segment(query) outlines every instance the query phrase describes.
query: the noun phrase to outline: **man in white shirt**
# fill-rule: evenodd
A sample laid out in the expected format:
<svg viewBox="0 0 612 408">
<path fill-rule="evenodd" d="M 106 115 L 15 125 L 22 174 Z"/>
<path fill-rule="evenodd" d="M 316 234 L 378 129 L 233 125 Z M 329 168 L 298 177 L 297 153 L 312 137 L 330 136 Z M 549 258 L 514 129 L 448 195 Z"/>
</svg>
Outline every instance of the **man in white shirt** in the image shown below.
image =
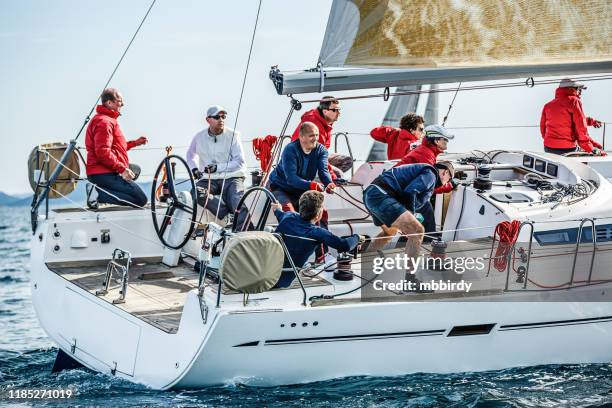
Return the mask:
<svg viewBox="0 0 612 408">
<path fill-rule="evenodd" d="M 206 207 L 211 213 L 216 214 L 219 219 L 223 219 L 229 213 L 234 213 L 244 192 L 244 182 L 246 174 L 246 166 L 239 132 L 225 126 L 227 112 L 222 106 L 214 105 L 209 108 L 206 113 L 206 121 L 209 126 L 194 135 L 186 154 L 186 158 L 199 187 L 208 189 L 207 193 L 198 195 L 199 204 Z M 240 214 L 238 221 L 241 228 L 248 211 L 245 208 Z M 221 204 L 219 198 L 214 196 L 220 196 Z"/>
</svg>

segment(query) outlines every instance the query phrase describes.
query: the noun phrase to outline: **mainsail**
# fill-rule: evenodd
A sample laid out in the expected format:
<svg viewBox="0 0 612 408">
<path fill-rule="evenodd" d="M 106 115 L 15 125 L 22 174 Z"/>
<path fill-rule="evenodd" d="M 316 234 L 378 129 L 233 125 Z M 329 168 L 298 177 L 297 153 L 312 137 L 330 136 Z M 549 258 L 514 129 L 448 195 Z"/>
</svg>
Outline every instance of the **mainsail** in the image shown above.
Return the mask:
<svg viewBox="0 0 612 408">
<path fill-rule="evenodd" d="M 334 0 L 319 58 L 318 69 L 295 73 L 272 72 L 271 77 L 279 93 L 284 94 L 427 84 L 447 83 L 514 78 L 612 72 L 612 2 L 608 0 L 392 0 Z"/>
<path fill-rule="evenodd" d="M 426 67 L 462 67 L 553 64 L 570 62 L 581 63 L 612 60 L 612 3 L 608 0 L 431 0 L 392 0 L 382 1 L 360 0 L 335 0 L 330 15 L 320 56 L 322 66 L 369 66 Z"/>
</svg>

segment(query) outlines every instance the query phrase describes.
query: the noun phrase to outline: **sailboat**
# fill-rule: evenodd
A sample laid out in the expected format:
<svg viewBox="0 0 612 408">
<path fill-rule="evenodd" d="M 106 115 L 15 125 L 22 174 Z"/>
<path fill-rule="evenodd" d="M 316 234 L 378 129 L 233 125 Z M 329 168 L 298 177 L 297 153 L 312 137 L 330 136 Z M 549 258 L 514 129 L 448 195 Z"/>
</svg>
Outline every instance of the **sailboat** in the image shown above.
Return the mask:
<svg viewBox="0 0 612 408">
<path fill-rule="evenodd" d="M 408 293 L 388 289 L 372 296 L 372 263 L 378 252 L 346 254 L 305 271 L 292 266 L 297 279 L 288 289 L 273 288 L 288 252 L 281 237 L 273 233 L 275 220 L 270 214 L 271 193 L 254 185 L 244 195 L 257 231 L 244 232 L 196 206 L 194 179 L 179 180 L 177 175 L 185 162 L 178 156 L 164 157 L 153 180 L 151 205 L 144 208 L 111 206 L 95 210 L 79 207 L 38 211 L 53 196 L 64 196 L 79 176 L 79 169 L 67 163 L 76 156 L 74 143 L 58 153 L 53 146 L 39 146 L 30 160 L 36 193 L 32 207 L 31 279 L 33 302 L 41 325 L 59 348 L 55 370 L 79 365 L 157 389 L 192 388 L 235 382 L 257 385 L 291 384 L 360 375 L 391 376 L 417 372 L 443 373 L 488 370 L 543 364 L 600 363 L 612 361 L 612 279 L 609 268 L 612 240 L 612 160 L 599 157 L 568 157 L 525 151 L 469 152 L 445 156 L 464 177 L 457 191 L 435 197 L 436 220 L 449 257 L 455 254 L 484 258 L 489 267 L 462 274 L 454 267 L 440 271 L 421 268 L 418 277 L 442 276 L 444 282 L 470 281 L 473 290 Z M 557 75 L 583 76 L 612 71 L 612 48 L 605 30 L 612 22 L 612 9 L 603 1 L 566 1 L 556 10 L 547 10 L 547 2 L 503 1 L 439 2 L 334 0 L 317 68 L 289 74 L 275 68 L 269 73 L 278 94 L 291 95 L 290 115 L 307 102 L 296 99 L 300 93 L 379 88 L 383 98 L 422 95 L 426 83 L 436 96 L 435 84 L 508 78 L 530 78 Z M 373 178 L 396 163 L 380 159 L 357 164 L 348 185 L 326 199 L 331 231 L 339 235 L 357 233 L 374 237 L 379 231 L 359 201 L 363 191 Z M 495 227 L 506 220 L 520 222 L 517 239 L 500 250 Z M 403 251 L 400 237 L 384 248 L 389 254 Z M 168 192 L 162 202 L 155 193 L 162 182 Z M 544 23 L 558 17 L 562 30 Z M 272 159 L 277 159 L 283 144 L 279 142 Z M 590 21 L 586 37 L 582 21 Z"/>
</svg>

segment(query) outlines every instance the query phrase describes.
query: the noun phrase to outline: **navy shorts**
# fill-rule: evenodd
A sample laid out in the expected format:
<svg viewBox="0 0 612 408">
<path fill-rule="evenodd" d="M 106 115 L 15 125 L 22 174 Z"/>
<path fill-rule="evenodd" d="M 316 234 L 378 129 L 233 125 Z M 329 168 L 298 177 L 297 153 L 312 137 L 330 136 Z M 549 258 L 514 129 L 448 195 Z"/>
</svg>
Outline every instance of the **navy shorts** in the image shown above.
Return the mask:
<svg viewBox="0 0 612 408">
<path fill-rule="evenodd" d="M 380 226 L 383 224 L 389 227 L 404 213 L 408 211 L 402 204 L 379 187 L 375 185 L 370 185 L 365 190 L 363 195 L 364 199 L 364 204 L 371 214 L 375 225 Z"/>
</svg>

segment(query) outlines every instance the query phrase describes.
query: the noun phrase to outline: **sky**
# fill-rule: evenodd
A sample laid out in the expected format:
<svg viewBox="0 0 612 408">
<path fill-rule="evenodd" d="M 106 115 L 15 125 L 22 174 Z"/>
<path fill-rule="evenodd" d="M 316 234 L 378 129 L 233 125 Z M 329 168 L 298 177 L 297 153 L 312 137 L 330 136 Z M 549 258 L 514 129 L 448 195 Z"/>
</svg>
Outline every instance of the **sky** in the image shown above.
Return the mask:
<svg viewBox="0 0 612 408">
<path fill-rule="evenodd" d="M 1 151 L 0 170 L 3 175 L 0 190 L 12 194 L 28 192 L 27 156 L 36 144 L 74 139 L 151 1 L 96 2 L 87 0 L 0 0 L 0 54 L 1 108 L 0 135 L 5 148 Z M 162 147 L 172 145 L 175 153 L 183 155 L 193 135 L 203 127 L 205 110 L 211 105 L 220 104 L 228 110 L 228 125 L 233 128 L 258 4 L 256 0 L 228 0 L 221 2 L 202 0 L 158 0 L 111 83 L 123 93 L 125 104 L 119 121 L 128 140 L 147 135 L 149 143 L 144 150 L 130 151 L 130 160 L 143 166 L 143 179 L 150 178 L 165 153 Z M 279 133 L 289 109 L 288 97 L 277 95 L 268 76 L 271 65 L 277 65 L 283 70 L 307 69 L 316 65 L 332 0 L 263 0 L 245 91 L 236 127 L 241 133 L 249 166 L 256 166 L 250 142 L 255 137 Z M 516 125 L 538 125 L 542 106 L 554 96 L 555 85 L 459 92 L 447 123 L 448 127 Z M 449 147 L 449 151 L 504 148 L 542 150 L 538 128 L 455 129 L 456 138 Z M 341 117 L 333 130 L 351 132 L 353 150 L 359 158 L 365 158 L 371 144 L 368 132 L 380 123 L 388 105 L 382 99 L 345 101 Z M 604 121 L 612 121 L 609 110 L 612 85 L 610 81 L 592 82 L 583 95 L 583 104 L 588 115 Z M 445 113 L 452 97 L 451 92 L 440 95 L 440 113 Z M 306 106 L 291 120 L 290 131 L 297 125 L 301 113 L 313 106 Z M 591 129 L 591 136 L 602 140 L 602 129 Z M 335 96 L 355 95 L 359 92 L 334 92 Z M 312 99 L 320 95 L 300 95 L 299 99 Z M 79 139 L 79 145 L 84 145 L 84 133 Z M 440 85 L 449 89 L 457 84 Z"/>
</svg>

